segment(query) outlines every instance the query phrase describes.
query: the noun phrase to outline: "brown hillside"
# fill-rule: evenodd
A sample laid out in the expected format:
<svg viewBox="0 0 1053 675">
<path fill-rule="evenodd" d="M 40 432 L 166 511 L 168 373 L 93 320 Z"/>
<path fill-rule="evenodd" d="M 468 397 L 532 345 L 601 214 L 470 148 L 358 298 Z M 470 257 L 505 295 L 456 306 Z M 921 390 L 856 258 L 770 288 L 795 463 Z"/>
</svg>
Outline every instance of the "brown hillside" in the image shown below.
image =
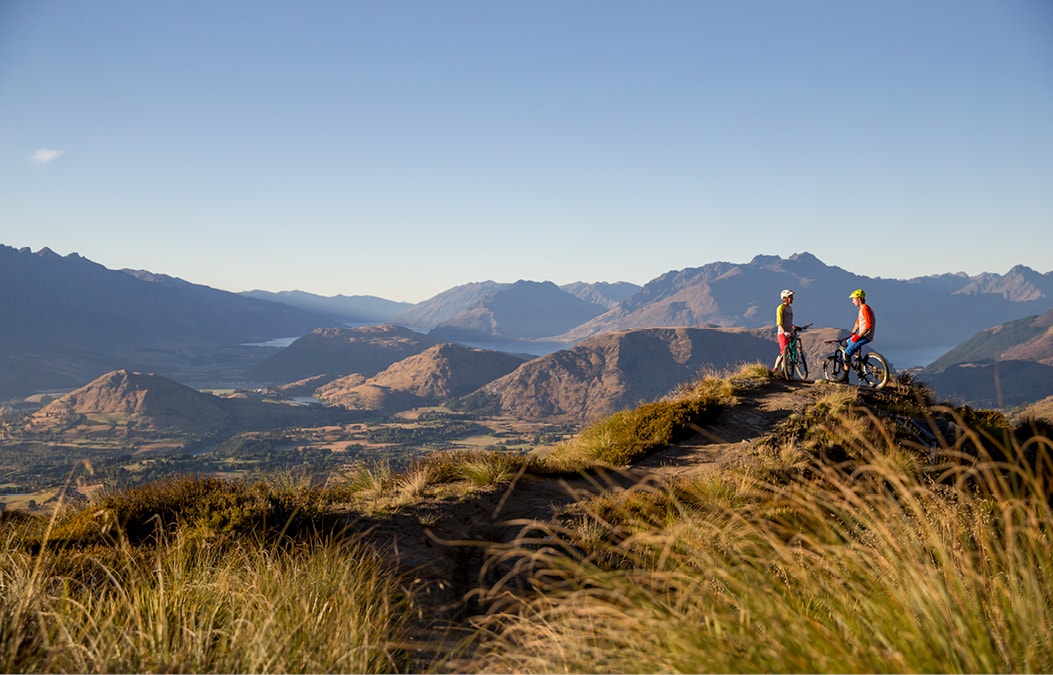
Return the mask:
<svg viewBox="0 0 1053 675">
<path fill-rule="evenodd" d="M 306 425 L 323 424 L 337 416 L 334 412 L 317 406 L 308 407 L 263 400 L 259 394 L 240 392 L 228 397 L 221 397 L 190 388 L 159 375 L 120 370 L 104 374 L 88 384 L 53 401 L 32 416 L 29 424 L 38 429 L 57 425 L 68 426 L 71 418 L 82 416 L 88 426 L 102 422 L 133 423 L 138 431 L 170 429 L 191 433 L 218 430 L 262 429 L 288 425 Z"/>
<path fill-rule="evenodd" d="M 1053 365 L 1053 312 L 1047 312 L 1034 320 L 1030 325 L 1035 329 L 1045 329 L 1042 333 L 1020 344 L 1008 348 L 1000 357 L 1005 360 L 1025 360 L 1036 361 L 1048 365 Z"/>
<path fill-rule="evenodd" d="M 704 369 L 722 370 L 747 362 L 773 363 L 778 350 L 771 330 L 699 328 L 653 328 L 609 333 L 586 340 L 574 347 L 527 362 L 511 373 L 485 386 L 464 400 L 471 406 L 473 400 L 498 405 L 502 412 L 531 420 L 545 419 L 581 423 L 661 397 L 694 378 Z M 821 334 L 809 336 L 813 343 Z"/>
<path fill-rule="evenodd" d="M 435 403 L 466 394 L 512 371 L 524 361 L 522 357 L 500 352 L 472 348 L 450 343 L 444 343 L 429 348 L 423 352 L 397 362 L 367 381 L 357 374 L 340 378 L 319 389 L 317 395 L 329 403 L 356 409 L 381 410 L 403 409 L 429 403 Z"/>
<path fill-rule="evenodd" d="M 88 384 L 53 401 L 33 415 L 35 424 L 42 424 L 49 420 L 73 415 L 96 416 L 114 416 L 147 420 L 159 427 L 179 427 L 185 429 L 198 429 L 230 425 L 233 421 L 229 408 L 216 396 L 200 392 L 161 376 L 123 370 L 117 370 L 100 376 Z"/>
<path fill-rule="evenodd" d="M 1053 424 L 1053 395 L 1041 400 L 1027 406 L 1021 411 L 1020 415 L 1043 419 L 1052 424 Z"/>
<path fill-rule="evenodd" d="M 395 363 L 371 379 L 372 383 L 408 392 L 424 398 L 439 400 L 464 395 L 514 370 L 524 362 L 523 357 L 501 352 L 472 348 L 451 343 L 445 343 L 430 348 L 419 354 Z"/>
<path fill-rule="evenodd" d="M 338 406 L 351 410 L 393 413 L 427 405 L 431 402 L 410 393 L 378 385 L 371 382 L 365 382 L 349 388 L 332 387 L 328 385 L 318 390 L 316 395 L 328 405 Z"/>
</svg>

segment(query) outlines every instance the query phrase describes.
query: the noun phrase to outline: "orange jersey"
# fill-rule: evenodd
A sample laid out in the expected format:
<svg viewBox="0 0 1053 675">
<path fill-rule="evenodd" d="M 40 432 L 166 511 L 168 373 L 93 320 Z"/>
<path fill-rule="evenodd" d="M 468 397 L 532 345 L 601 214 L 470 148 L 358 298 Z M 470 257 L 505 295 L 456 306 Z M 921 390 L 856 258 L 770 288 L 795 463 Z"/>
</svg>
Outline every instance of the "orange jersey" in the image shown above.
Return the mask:
<svg viewBox="0 0 1053 675">
<path fill-rule="evenodd" d="M 873 310 L 865 302 L 860 304 L 856 321 L 852 331 L 854 333 L 870 340 L 874 340 L 875 322 L 875 318 Z"/>
</svg>

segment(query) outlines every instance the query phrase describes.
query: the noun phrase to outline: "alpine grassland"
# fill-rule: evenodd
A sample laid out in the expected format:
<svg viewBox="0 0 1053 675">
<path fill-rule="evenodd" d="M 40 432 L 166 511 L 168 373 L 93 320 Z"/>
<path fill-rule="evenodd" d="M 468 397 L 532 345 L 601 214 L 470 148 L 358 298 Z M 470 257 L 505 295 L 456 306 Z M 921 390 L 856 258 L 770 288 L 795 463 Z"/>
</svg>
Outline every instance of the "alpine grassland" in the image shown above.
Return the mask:
<svg viewBox="0 0 1053 675">
<path fill-rule="evenodd" d="M 1053 483 L 1050 436 L 1011 428 L 1001 415 L 941 408 L 923 400 L 927 393 L 908 384 L 873 407 L 861 404 L 859 390 L 837 386 L 805 415 L 791 419 L 737 464 L 690 478 L 606 495 L 578 504 L 573 517 L 538 531 L 507 558 L 518 558 L 514 573 L 489 589 L 493 610 L 479 619 L 468 651 L 475 656 L 466 670 L 499 672 L 1045 672 L 1053 668 L 1053 515 L 1050 505 Z M 912 425 L 931 421 L 930 433 Z"/>
<path fill-rule="evenodd" d="M 20 518 L 6 518 L 4 545 L 0 566 L 0 604 L 4 624 L 0 634 L 0 667 L 9 672 L 389 672 L 399 668 L 398 643 L 405 635 L 410 599 L 382 556 L 356 539 L 312 529 L 321 521 L 299 522 L 289 514 L 278 515 L 281 495 L 264 487 L 184 478 L 110 496 L 87 508 L 55 516 L 44 524 Z M 274 515 L 273 529 L 264 525 Z"/>
<path fill-rule="evenodd" d="M 287 475 L 255 483 L 200 477 L 175 478 L 58 507 L 47 516 L 5 511 L 0 529 L 0 664 L 5 672 L 450 672 L 581 673 L 722 672 L 1053 672 L 1053 447 L 1048 420 L 938 404 L 926 388 L 905 377 L 880 392 L 830 383 L 773 383 L 761 364 L 726 374 L 706 374 L 664 398 L 598 421 L 544 456 L 484 451 L 431 453 L 401 471 L 380 463 L 320 481 Z M 718 445 L 719 459 L 679 473 L 633 472 L 633 464 L 737 415 L 741 397 L 792 396 L 808 387 L 808 403 L 747 441 Z M 595 488 L 531 518 L 499 522 L 521 486 L 554 486 L 576 480 Z M 492 516 L 489 541 L 462 534 L 472 553 L 452 557 L 446 574 L 428 581 L 422 562 L 442 558 L 442 530 Z M 386 547 L 378 532 L 397 528 L 419 534 Z"/>
</svg>

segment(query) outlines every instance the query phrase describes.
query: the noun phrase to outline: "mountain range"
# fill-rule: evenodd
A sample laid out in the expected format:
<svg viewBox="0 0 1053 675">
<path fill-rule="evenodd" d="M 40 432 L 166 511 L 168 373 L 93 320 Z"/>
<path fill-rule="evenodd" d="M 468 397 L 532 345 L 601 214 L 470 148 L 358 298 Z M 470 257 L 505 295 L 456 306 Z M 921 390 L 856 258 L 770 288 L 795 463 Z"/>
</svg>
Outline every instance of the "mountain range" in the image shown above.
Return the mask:
<svg viewBox="0 0 1053 675">
<path fill-rule="evenodd" d="M 1003 275 L 988 273 L 972 276 L 948 273 L 904 280 L 861 276 L 824 263 L 807 252 L 784 258 L 760 255 L 745 263 L 716 262 L 663 274 L 641 287 L 630 284 L 574 284 L 558 287 L 548 282 L 521 281 L 511 284 L 480 282 L 452 288 L 428 300 L 392 313 L 389 322 L 451 339 L 480 342 L 541 340 L 568 345 L 606 332 L 635 328 L 698 326 L 761 328 L 772 325 L 781 289 L 794 289 L 797 323 L 849 329 L 856 315 L 847 295 L 856 288 L 863 288 L 878 317 L 878 338 L 882 344 L 898 347 L 955 346 L 981 330 L 1022 317 L 1053 310 L 1053 272 L 1039 273 L 1024 266 L 1016 266 Z M 324 299 L 316 295 L 308 304 L 288 296 L 275 299 L 303 309 L 324 307 Z M 581 300 L 586 304 L 574 304 L 569 298 Z"/>
<path fill-rule="evenodd" d="M 250 386 L 264 384 L 312 392 L 343 377 L 352 379 L 332 387 L 332 392 L 357 387 L 398 362 L 444 343 L 490 343 L 525 361 L 500 377 L 522 382 L 521 398 L 540 391 L 543 367 L 553 383 L 591 377 L 617 388 L 619 379 L 643 378 L 622 394 L 606 393 L 612 401 L 655 394 L 664 384 L 645 389 L 651 367 L 633 370 L 634 360 L 653 362 L 637 355 L 655 349 L 653 328 L 720 328 L 738 344 L 736 360 L 772 360 L 774 353 L 772 326 L 780 289 L 794 288 L 796 321 L 826 328 L 831 336 L 850 327 L 855 311 L 846 297 L 853 288 L 864 287 L 879 319 L 876 346 L 962 346 L 980 331 L 1053 311 L 1053 273 L 1041 274 L 1019 265 L 1004 275 L 945 274 L 902 280 L 863 277 L 825 264 L 806 252 L 783 258 L 759 255 L 747 264 L 719 262 L 664 274 L 641 287 L 626 283 L 556 284 L 521 280 L 507 285 L 486 281 L 454 288 L 413 306 L 368 296 L 323 297 L 299 292 L 233 294 L 152 272 L 108 269 L 74 254 L 62 257 L 48 250 L 0 248 L 0 401 L 49 389 L 73 389 L 111 370 L 155 372 L 192 387 L 216 386 L 220 380 Z M 559 368 L 578 359 L 588 361 L 572 379 L 559 374 Z M 285 348 L 252 346 L 272 339 L 301 337 Z M 694 355 L 684 361 L 686 369 L 721 360 Z M 698 341 L 690 335 L 667 338 L 682 350 Z M 1022 346 L 998 358 L 1041 353 Z M 716 337 L 708 337 L 696 349 L 718 350 Z M 553 412 L 576 414 L 570 402 L 554 406 Z M 552 359 L 535 359 L 538 343 L 551 343 L 543 353 Z M 605 346 L 587 342 L 613 333 Z M 812 345 L 814 375 L 821 351 Z M 499 395 L 492 386 L 485 397 Z M 371 387 L 393 387 L 373 381 Z"/>
</svg>

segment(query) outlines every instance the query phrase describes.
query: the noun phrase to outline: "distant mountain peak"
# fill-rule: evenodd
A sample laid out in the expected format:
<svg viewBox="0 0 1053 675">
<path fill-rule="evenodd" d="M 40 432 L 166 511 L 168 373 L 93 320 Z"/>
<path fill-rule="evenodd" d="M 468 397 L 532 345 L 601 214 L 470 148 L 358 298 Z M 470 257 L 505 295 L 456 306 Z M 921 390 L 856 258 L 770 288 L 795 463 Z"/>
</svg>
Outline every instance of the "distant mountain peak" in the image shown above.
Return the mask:
<svg viewBox="0 0 1053 675">
<path fill-rule="evenodd" d="M 777 255 L 757 255 L 750 261 L 750 265 L 762 267 L 782 262 L 782 258 Z"/>
</svg>

